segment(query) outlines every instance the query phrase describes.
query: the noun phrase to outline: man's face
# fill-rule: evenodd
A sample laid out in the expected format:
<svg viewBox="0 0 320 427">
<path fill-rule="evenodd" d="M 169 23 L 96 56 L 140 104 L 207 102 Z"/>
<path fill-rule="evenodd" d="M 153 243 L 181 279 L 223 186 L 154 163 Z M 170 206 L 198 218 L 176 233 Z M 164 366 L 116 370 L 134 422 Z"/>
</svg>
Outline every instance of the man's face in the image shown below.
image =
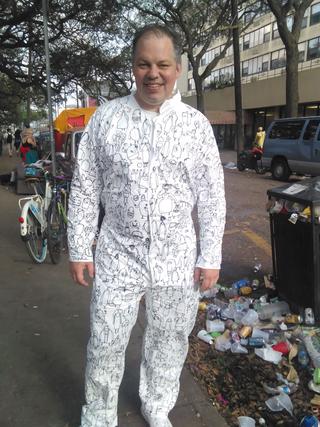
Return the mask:
<svg viewBox="0 0 320 427">
<path fill-rule="evenodd" d="M 136 98 L 140 106 L 146 110 L 155 111 L 159 111 L 161 104 L 172 96 L 175 83 L 181 72 L 181 64 L 176 63 L 174 48 L 171 40 L 165 35 L 158 37 L 151 33 L 148 33 L 140 38 L 137 45 L 133 65 L 133 72 L 137 87 Z"/>
</svg>

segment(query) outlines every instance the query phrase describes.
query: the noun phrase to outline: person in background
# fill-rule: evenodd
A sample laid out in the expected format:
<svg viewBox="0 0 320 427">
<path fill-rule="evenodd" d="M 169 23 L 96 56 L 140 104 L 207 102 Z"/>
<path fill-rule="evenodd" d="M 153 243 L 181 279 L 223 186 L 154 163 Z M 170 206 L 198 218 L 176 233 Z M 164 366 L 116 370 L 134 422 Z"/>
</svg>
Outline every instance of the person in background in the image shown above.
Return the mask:
<svg viewBox="0 0 320 427">
<path fill-rule="evenodd" d="M 29 127 L 25 127 L 22 132 L 21 135 L 21 141 L 20 152 L 23 163 L 24 163 L 28 164 L 33 163 L 39 159 L 36 141 L 33 135 L 33 130 Z"/>
<path fill-rule="evenodd" d="M 19 156 L 21 141 L 21 131 L 18 127 L 15 131 L 14 136 L 14 146 L 16 151 L 16 155 Z"/>
<path fill-rule="evenodd" d="M 253 143 L 254 147 L 252 148 L 256 147 L 262 151 L 263 150 L 263 146 L 266 134 L 262 127 L 259 127 L 255 137 L 254 144 Z"/>
<path fill-rule="evenodd" d="M 4 136 L 2 131 L 0 127 L 0 156 L 2 156 L 3 150 L 3 146 Z"/>
<path fill-rule="evenodd" d="M 8 153 L 10 157 L 12 157 L 13 147 L 13 137 L 12 132 L 10 128 L 7 129 L 6 144 Z"/>
<path fill-rule="evenodd" d="M 83 286 L 89 286 L 84 273 L 94 278 L 91 306 L 91 333 L 87 353 L 86 384 L 86 403 L 82 409 L 81 427 L 114 427 L 118 425 L 117 415 L 118 393 L 125 366 L 125 352 L 132 329 L 136 321 L 141 297 L 145 298 L 147 324 L 144 334 L 140 376 L 141 413 L 151 427 L 171 427 L 168 415 L 175 404 L 179 390 L 179 379 L 188 349 L 188 337 L 194 325 L 199 304 L 199 289 L 209 289 L 216 284 L 220 272 L 221 250 L 225 219 L 224 177 L 216 142 L 210 123 L 200 112 L 182 102 L 180 94 L 175 89 L 176 81 L 181 72 L 181 46 L 178 36 L 163 25 L 150 25 L 139 30 L 135 35 L 132 52 L 133 70 L 137 89 L 135 93 L 106 103 L 95 112 L 84 132 L 80 143 L 69 202 L 68 236 L 71 274 L 75 282 Z M 95 239 L 101 201 L 105 210 L 94 258 L 92 252 L 92 244 Z M 200 252 L 197 257 L 196 235 L 191 214 L 196 205 L 200 230 Z"/>
</svg>

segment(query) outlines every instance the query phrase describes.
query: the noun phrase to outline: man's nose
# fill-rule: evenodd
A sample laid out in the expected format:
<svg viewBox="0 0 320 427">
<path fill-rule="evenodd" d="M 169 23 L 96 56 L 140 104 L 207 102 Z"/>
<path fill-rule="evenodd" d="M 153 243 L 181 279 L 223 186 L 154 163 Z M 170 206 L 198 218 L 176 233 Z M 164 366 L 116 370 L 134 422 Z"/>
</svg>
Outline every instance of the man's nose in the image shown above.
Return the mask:
<svg viewBox="0 0 320 427">
<path fill-rule="evenodd" d="M 157 78 L 159 74 L 158 71 L 158 67 L 155 65 L 151 65 L 148 71 L 148 78 L 152 79 Z"/>
</svg>

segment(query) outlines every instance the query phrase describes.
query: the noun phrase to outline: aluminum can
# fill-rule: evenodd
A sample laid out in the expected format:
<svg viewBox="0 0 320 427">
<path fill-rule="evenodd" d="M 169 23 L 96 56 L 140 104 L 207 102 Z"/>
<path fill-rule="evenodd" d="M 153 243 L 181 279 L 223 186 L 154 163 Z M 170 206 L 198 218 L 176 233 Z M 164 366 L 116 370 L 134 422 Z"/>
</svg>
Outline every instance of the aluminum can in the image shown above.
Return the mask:
<svg viewBox="0 0 320 427">
<path fill-rule="evenodd" d="M 247 338 L 252 332 L 252 327 L 246 325 L 241 328 L 239 332 L 239 336 L 242 338 Z"/>
<path fill-rule="evenodd" d="M 298 324 L 302 323 L 302 319 L 300 315 L 294 314 L 287 314 L 285 317 L 285 323 L 292 324 Z"/>
<path fill-rule="evenodd" d="M 305 324 L 309 325 L 313 325 L 315 324 L 315 320 L 314 315 L 312 308 L 305 308 L 304 318 Z"/>
</svg>

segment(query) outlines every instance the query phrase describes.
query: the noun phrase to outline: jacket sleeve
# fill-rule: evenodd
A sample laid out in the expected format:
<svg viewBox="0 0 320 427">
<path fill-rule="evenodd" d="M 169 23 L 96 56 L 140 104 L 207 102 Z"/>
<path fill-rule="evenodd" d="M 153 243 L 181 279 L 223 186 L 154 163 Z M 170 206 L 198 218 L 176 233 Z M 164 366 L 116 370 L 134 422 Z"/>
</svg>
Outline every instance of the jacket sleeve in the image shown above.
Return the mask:
<svg viewBox="0 0 320 427">
<path fill-rule="evenodd" d="M 200 252 L 196 263 L 196 267 L 211 269 L 219 269 L 221 264 L 222 250 L 222 241 L 224 232 L 226 211 L 226 206 L 224 186 L 224 176 L 216 141 L 210 123 L 206 120 L 202 123 L 203 127 L 200 131 L 201 135 L 201 143 L 196 168 L 197 172 L 195 183 L 197 199 L 197 205 L 199 228 L 200 248 Z"/>
<path fill-rule="evenodd" d="M 69 255 L 70 261 L 93 261 L 92 248 L 92 244 L 96 233 L 98 221 L 100 196 L 102 188 L 102 175 L 100 172 L 99 157 L 98 153 L 99 141 L 100 111 L 98 110 L 90 120 L 84 132 L 80 142 L 77 156 L 75 170 L 73 176 L 69 201 L 68 218 L 68 237 Z"/>
</svg>

